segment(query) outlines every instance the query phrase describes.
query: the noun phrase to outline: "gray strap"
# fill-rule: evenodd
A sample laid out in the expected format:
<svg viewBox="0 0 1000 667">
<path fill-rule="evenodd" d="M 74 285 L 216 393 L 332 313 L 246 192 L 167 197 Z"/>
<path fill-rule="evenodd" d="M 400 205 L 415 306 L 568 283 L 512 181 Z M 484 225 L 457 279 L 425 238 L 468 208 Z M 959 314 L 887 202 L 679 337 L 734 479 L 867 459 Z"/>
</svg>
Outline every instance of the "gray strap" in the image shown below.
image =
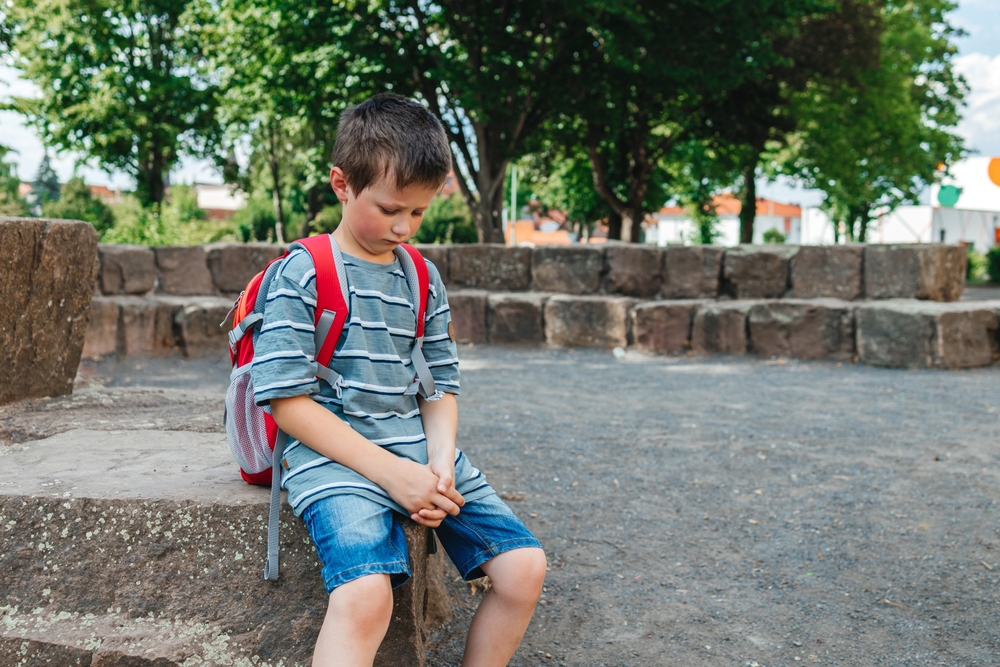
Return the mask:
<svg viewBox="0 0 1000 667">
<path fill-rule="evenodd" d="M 321 315 L 316 328 L 314 337 L 316 354 L 318 355 L 326 340 L 334 323 L 336 315 L 334 311 L 324 310 Z"/>
<path fill-rule="evenodd" d="M 330 241 L 339 282 L 343 297 L 346 304 L 350 305 L 348 282 L 343 256 L 339 246 L 331 234 L 327 234 Z"/>
<path fill-rule="evenodd" d="M 432 397 L 436 391 L 435 381 L 431 372 L 422 353 L 422 338 L 415 341 L 411 359 L 418 378 L 423 395 L 426 398 Z"/>
<path fill-rule="evenodd" d="M 404 396 L 416 395 L 420 388 L 420 381 L 418 380 L 411 383 L 404 392 Z"/>
<path fill-rule="evenodd" d="M 249 329 L 263 320 L 263 315 L 259 313 L 254 313 L 244 318 L 236 327 L 229 331 L 228 336 L 231 348 L 234 348 L 238 342 L 245 334 Z"/>
<path fill-rule="evenodd" d="M 280 512 L 280 492 L 281 462 L 285 446 L 287 442 L 287 435 L 280 429 L 277 435 L 272 457 L 272 478 L 271 491 L 267 538 L 267 558 L 264 573 L 264 579 L 274 581 L 278 579 L 279 571 L 279 544 L 278 539 Z"/>
</svg>

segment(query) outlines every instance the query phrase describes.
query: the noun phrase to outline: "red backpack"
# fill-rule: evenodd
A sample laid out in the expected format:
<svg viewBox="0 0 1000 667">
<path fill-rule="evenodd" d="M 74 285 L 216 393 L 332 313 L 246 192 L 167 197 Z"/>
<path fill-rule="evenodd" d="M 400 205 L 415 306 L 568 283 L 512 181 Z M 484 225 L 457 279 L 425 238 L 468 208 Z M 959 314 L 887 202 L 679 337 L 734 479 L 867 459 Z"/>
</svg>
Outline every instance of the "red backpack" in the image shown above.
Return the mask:
<svg viewBox="0 0 1000 667">
<path fill-rule="evenodd" d="M 268 555 L 263 578 L 274 581 L 278 576 L 278 520 L 279 516 L 281 460 L 287 437 L 279 428 L 269 413 L 255 403 L 253 386 L 250 372 L 254 356 L 254 334 L 262 321 L 269 288 L 283 261 L 294 249 L 302 248 L 309 254 L 315 267 L 317 300 L 314 321 L 315 329 L 317 378 L 335 387 L 342 378 L 328 366 L 349 315 L 348 289 L 343 258 L 332 235 L 324 234 L 298 240 L 290 245 L 287 251 L 250 280 L 233 307 L 233 327 L 229 333 L 230 354 L 233 368 L 225 405 L 224 420 L 231 452 L 240 466 L 241 475 L 247 483 L 271 486 L 271 501 L 268 528 Z M 406 274 L 413 301 L 417 305 L 416 340 L 411 358 L 416 375 L 406 393 L 432 396 L 435 391 L 433 378 L 421 352 L 429 287 L 428 269 L 421 254 L 413 246 L 403 244 L 394 250 Z"/>
</svg>

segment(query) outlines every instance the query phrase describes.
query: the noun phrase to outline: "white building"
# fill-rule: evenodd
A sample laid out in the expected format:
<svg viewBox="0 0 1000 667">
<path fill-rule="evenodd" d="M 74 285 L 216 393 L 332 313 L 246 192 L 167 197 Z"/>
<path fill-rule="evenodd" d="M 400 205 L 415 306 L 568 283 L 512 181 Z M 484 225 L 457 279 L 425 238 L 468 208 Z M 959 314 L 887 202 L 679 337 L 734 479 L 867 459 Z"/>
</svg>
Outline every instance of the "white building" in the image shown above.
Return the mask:
<svg viewBox="0 0 1000 667">
<path fill-rule="evenodd" d="M 192 186 L 196 193 L 198 207 L 206 211 L 209 220 L 223 220 L 231 216 L 246 205 L 246 194 L 232 185 L 196 184 Z"/>
<path fill-rule="evenodd" d="M 803 211 L 799 206 L 758 198 L 754 232 L 754 243 L 763 243 L 763 233 L 774 228 L 786 237 L 786 243 L 802 243 L 803 227 Z M 685 209 L 678 206 L 665 206 L 653 216 L 657 223 L 646 229 L 646 242 L 661 246 L 698 243 L 697 227 Z M 712 198 L 718 217 L 716 229 L 719 235 L 716 244 L 726 246 L 739 245 L 740 215 L 741 202 L 731 193 L 723 193 Z"/>
</svg>

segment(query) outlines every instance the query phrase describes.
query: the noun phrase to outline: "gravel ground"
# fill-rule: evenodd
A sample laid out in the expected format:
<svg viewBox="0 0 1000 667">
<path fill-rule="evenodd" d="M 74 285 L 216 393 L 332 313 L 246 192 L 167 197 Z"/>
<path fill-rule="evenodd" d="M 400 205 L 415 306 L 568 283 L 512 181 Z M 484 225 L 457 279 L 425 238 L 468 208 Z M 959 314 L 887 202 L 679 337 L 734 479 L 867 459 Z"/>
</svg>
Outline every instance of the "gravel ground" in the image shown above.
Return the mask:
<svg viewBox="0 0 1000 667">
<path fill-rule="evenodd" d="M 459 444 L 545 545 L 550 565 L 544 599 L 512 664 L 605 666 L 980 665 L 1000 665 L 1000 372 L 993 368 L 970 371 L 911 371 L 836 364 L 725 357 L 659 358 L 630 354 L 619 360 L 606 351 L 467 345 L 461 349 L 463 376 Z M 225 360 L 167 360 L 83 363 L 74 396 L 0 408 L 0 440 L 21 441 L 79 427 L 216 430 L 229 368 Z M 480 595 L 452 580 L 455 619 L 432 638 L 431 665 L 457 665 L 467 624 Z"/>
</svg>

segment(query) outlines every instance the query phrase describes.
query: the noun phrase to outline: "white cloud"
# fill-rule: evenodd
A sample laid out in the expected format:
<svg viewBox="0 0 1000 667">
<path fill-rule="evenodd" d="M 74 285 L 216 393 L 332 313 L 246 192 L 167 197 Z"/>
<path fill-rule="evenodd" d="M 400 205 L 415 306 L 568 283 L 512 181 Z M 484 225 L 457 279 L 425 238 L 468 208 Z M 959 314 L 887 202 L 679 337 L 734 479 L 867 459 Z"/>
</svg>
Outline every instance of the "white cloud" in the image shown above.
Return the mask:
<svg viewBox="0 0 1000 667">
<path fill-rule="evenodd" d="M 966 138 L 968 148 L 975 150 L 981 155 L 1000 156 L 1000 55 L 991 56 L 981 53 L 972 53 L 955 58 L 955 70 L 966 78 L 970 88 L 962 118 L 957 128 L 959 133 Z"/>
</svg>

